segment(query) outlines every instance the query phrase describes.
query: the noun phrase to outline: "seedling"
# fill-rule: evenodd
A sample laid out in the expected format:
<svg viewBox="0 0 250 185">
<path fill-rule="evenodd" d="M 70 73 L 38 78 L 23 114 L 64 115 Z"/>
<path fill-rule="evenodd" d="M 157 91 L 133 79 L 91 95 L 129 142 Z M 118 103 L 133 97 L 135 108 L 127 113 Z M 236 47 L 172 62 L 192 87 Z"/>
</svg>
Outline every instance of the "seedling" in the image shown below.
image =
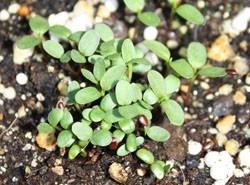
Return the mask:
<svg viewBox="0 0 250 185">
<path fill-rule="evenodd" d="M 167 74 L 163 76 L 160 72 L 151 69 L 151 64 L 148 60 L 144 58 L 144 53 L 129 39 L 122 40 L 114 37 L 112 30 L 106 25 L 102 23 L 96 25 L 95 28 L 84 32 L 71 33 L 66 27 L 57 25 L 49 27 L 47 19 L 37 16 L 30 19 L 30 27 L 34 33 L 21 39 L 17 42 L 17 46 L 22 49 L 25 49 L 39 45 L 51 56 L 59 60 L 63 63 L 74 63 L 78 64 L 87 63 L 92 66 L 92 71 L 81 67 L 81 75 L 91 83 L 87 87 L 81 88 L 77 81 L 72 81 L 68 87 L 68 101 L 66 105 L 61 102 L 48 114 L 48 123 L 41 123 L 36 127 L 40 133 L 57 133 L 57 145 L 61 148 L 69 148 L 68 153 L 69 159 L 73 159 L 79 155 L 86 156 L 87 146 L 91 145 L 105 147 L 109 146 L 110 149 L 117 150 L 117 156 L 125 156 L 135 152 L 139 159 L 150 165 L 150 169 L 158 179 L 162 179 L 169 168 L 163 161 L 156 161 L 152 153 L 143 147 L 144 139 L 147 138 L 160 142 L 164 142 L 170 138 L 170 133 L 164 128 L 155 125 L 151 121 L 153 116 L 151 111 L 159 105 L 169 119 L 170 123 L 177 126 L 181 126 L 184 122 L 184 112 L 178 102 L 171 98 L 174 93 L 178 91 L 181 84 L 180 77 L 186 78 L 192 81 L 199 75 L 211 77 L 218 77 L 226 75 L 226 69 L 215 67 L 204 67 L 206 63 L 206 49 L 200 42 L 191 42 L 188 47 L 187 59 L 181 59 L 173 60 L 167 47 L 158 41 L 143 41 L 144 45 L 162 59 L 163 63 L 167 68 Z M 135 1 L 125 0 L 126 5 L 133 11 L 139 13 L 139 19 L 143 22 L 151 25 L 151 21 L 158 24 L 152 17 L 148 18 L 149 13 L 141 13 L 144 6 L 144 0 Z M 45 35 L 48 31 L 59 37 L 67 41 L 71 44 L 72 48 L 63 48 L 59 41 L 46 40 Z M 142 74 L 146 74 L 148 83 L 135 82 L 133 78 L 133 73 Z M 175 10 L 182 16 L 186 16 L 187 9 L 192 10 L 191 6 L 183 5 Z M 194 23 L 200 24 L 204 22 L 199 16 L 191 17 L 187 14 L 187 19 Z M 76 111 L 80 112 L 81 117 L 73 117 L 68 107 L 74 107 Z"/>
</svg>

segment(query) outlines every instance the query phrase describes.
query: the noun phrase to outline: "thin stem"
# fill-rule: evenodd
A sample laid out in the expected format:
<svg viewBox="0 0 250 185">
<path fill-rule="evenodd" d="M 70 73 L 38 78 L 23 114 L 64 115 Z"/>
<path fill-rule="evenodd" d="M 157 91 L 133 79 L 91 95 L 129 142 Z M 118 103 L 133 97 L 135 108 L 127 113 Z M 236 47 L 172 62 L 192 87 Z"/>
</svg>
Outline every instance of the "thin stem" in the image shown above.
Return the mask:
<svg viewBox="0 0 250 185">
<path fill-rule="evenodd" d="M 1 132 L 3 133 L 0 134 L 0 138 L 7 132 L 9 131 L 16 122 L 18 118 L 16 117 L 8 128 Z"/>
<path fill-rule="evenodd" d="M 75 103 L 74 105 L 78 112 L 81 113 L 82 113 L 80 108 L 79 104 L 77 104 Z"/>
<path fill-rule="evenodd" d="M 193 86 L 194 80 L 195 80 L 197 76 L 196 75 L 192 78 L 191 79 L 189 83 L 188 90 L 187 94 L 185 98 L 185 105 L 188 106 L 190 105 L 190 101 L 191 91 Z"/>
<path fill-rule="evenodd" d="M 132 78 L 133 70 L 133 66 L 131 62 L 129 65 L 128 63 L 128 81 L 131 82 Z"/>
</svg>

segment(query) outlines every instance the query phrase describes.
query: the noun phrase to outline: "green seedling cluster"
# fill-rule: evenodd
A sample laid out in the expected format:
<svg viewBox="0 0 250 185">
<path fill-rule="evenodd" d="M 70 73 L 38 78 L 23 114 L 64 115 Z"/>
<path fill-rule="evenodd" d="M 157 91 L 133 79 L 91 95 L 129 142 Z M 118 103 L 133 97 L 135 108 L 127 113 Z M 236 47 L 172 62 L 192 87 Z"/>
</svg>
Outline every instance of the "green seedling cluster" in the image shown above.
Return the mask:
<svg viewBox="0 0 250 185">
<path fill-rule="evenodd" d="M 199 75 L 211 77 L 219 77 L 226 74 L 225 69 L 216 67 L 204 67 L 207 61 L 205 46 L 198 42 L 193 42 L 189 44 L 187 52 L 187 58 L 173 60 L 167 47 L 158 41 L 143 41 L 144 45 L 158 56 L 163 61 L 162 65 L 166 65 L 168 73 L 163 75 L 159 72 L 151 69 L 151 63 L 145 58 L 142 50 L 138 47 L 129 39 L 122 40 L 114 37 L 112 30 L 106 25 L 102 23 L 95 25 L 94 29 L 73 33 L 67 28 L 61 25 L 57 25 L 50 27 L 47 20 L 39 15 L 30 19 L 29 24 L 32 31 L 32 35 L 25 36 L 17 42 L 17 46 L 22 49 L 26 49 L 40 45 L 48 54 L 64 63 L 73 64 L 71 63 L 91 65 L 91 70 L 84 68 L 81 69 L 81 75 L 90 82 L 90 85 L 81 88 L 79 82 L 73 80 L 68 87 L 68 101 L 66 106 L 59 106 L 55 108 L 49 113 L 47 122 L 38 124 L 37 128 L 40 133 L 56 133 L 57 137 L 57 145 L 61 148 L 69 148 L 68 153 L 69 159 L 73 159 L 80 154 L 86 157 L 87 147 L 89 145 L 104 147 L 108 147 L 112 150 L 116 150 L 118 156 L 125 156 L 134 152 L 137 157 L 150 166 L 151 171 L 158 179 L 162 179 L 170 167 L 163 162 L 155 159 L 153 154 L 148 150 L 143 147 L 144 139 L 148 138 L 158 142 L 164 142 L 170 138 L 170 133 L 165 129 L 152 123 L 152 110 L 159 106 L 173 125 L 180 126 L 184 123 L 184 113 L 181 106 L 175 100 L 171 98 L 174 93 L 178 91 L 181 84 L 180 78 L 184 78 L 192 80 Z M 135 1 L 125 0 L 126 5 L 133 11 L 139 13 L 139 19 L 146 24 L 153 22 L 159 24 L 158 18 L 148 18 L 148 12 L 141 13 L 144 6 L 144 0 Z M 204 23 L 204 18 L 199 18 L 200 14 L 196 16 L 192 16 L 186 12 L 196 8 L 189 5 L 182 5 L 176 10 L 179 15 L 184 16 L 191 22 L 199 24 Z M 70 43 L 71 47 L 66 52 L 60 41 L 46 40 L 44 35 L 48 32 L 52 33 L 58 37 Z M 140 80 L 134 81 L 133 74 L 142 74 L 147 76 L 147 83 L 140 83 Z M 80 112 L 80 118 L 75 118 L 67 107 L 75 107 L 75 111 Z"/>
</svg>

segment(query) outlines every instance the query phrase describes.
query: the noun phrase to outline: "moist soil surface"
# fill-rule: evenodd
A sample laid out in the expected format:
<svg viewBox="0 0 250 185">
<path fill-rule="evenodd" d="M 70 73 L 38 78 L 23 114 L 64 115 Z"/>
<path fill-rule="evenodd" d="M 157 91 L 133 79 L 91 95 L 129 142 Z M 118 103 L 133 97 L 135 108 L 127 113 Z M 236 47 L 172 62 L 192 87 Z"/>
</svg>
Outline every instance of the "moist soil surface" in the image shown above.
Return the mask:
<svg viewBox="0 0 250 185">
<path fill-rule="evenodd" d="M 143 185 L 166 184 L 189 184 L 196 185 L 213 184 L 213 180 L 210 176 L 208 167 L 199 168 L 200 161 L 209 150 L 223 151 L 225 147 L 220 147 L 216 144 L 215 135 L 207 130 L 214 128 L 218 119 L 229 114 L 236 116 L 235 128 L 227 134 L 228 139 L 234 139 L 238 141 L 241 149 L 250 144 L 250 140 L 243 131 L 243 127 L 248 126 L 249 122 L 250 97 L 249 92 L 245 94 L 247 99 L 245 105 L 236 105 L 232 99 L 233 94 L 244 85 L 246 76 L 233 75 L 209 80 L 200 77 L 194 84 L 189 106 L 184 107 L 189 116 L 182 127 L 173 127 L 159 109 L 154 112 L 154 123 L 162 126 L 170 131 L 171 137 L 167 142 L 159 143 L 146 139 L 144 146 L 154 153 L 155 157 L 164 161 L 171 160 L 175 161 L 173 168 L 162 180 L 158 180 L 148 171 L 143 177 L 137 176 L 137 169 L 142 168 L 149 169 L 133 154 L 121 158 L 107 148 L 90 148 L 94 153 L 93 157 L 84 158 L 80 156 L 71 161 L 58 148 L 54 151 L 47 151 L 37 146 L 35 139 L 37 133 L 36 126 L 41 120 L 46 118 L 50 110 L 54 107 L 61 96 L 57 87 L 61 80 L 59 75 L 71 76 L 65 65 L 56 60 L 52 59 L 38 49 L 36 49 L 34 54 L 40 57 L 31 57 L 29 62 L 19 65 L 13 64 L 13 45 L 17 39 L 30 32 L 27 18 L 16 14 L 11 16 L 9 20 L 1 22 L 0 31 L 0 53 L 3 58 L 0 64 L 0 82 L 6 87 L 13 86 L 17 92 L 14 100 L 8 100 L 0 93 L 0 133 L 6 132 L 0 136 L 0 184 L 44 184 L 74 184 L 97 185 L 120 184 L 111 178 L 108 172 L 109 166 L 114 162 L 120 163 L 129 175 L 126 184 Z M 159 33 L 157 40 L 164 42 L 174 37 L 182 46 L 186 47 L 190 41 L 201 41 L 206 47 L 210 47 L 212 43 L 221 34 L 219 26 L 223 23 L 223 14 L 229 10 L 229 17 L 233 17 L 243 8 L 250 5 L 249 1 L 237 0 L 210 0 L 202 10 L 202 14 L 210 17 L 204 26 L 198 27 L 189 27 L 187 34 L 183 35 L 171 28 L 170 19 L 170 6 L 163 0 L 148 1 L 145 9 L 156 10 L 159 14 L 163 23 L 158 27 Z M 21 5 L 27 5 L 31 11 L 46 17 L 53 13 L 72 10 L 76 0 L 53 1 L 49 0 L 17 1 Z M 125 18 L 124 4 L 120 2 L 119 11 L 113 14 L 106 22 L 115 28 L 117 21 L 123 22 L 124 31 L 115 33 L 123 37 L 127 36 L 126 31 L 135 24 L 128 23 Z M 250 43 L 250 36 L 246 30 L 229 42 L 236 54 L 247 59 L 249 66 L 250 56 L 250 46 L 244 51 L 239 47 L 239 43 L 244 40 Z M 233 88 L 232 93 L 228 95 L 219 95 L 209 100 L 204 97 L 209 94 L 215 94 L 223 84 L 230 84 Z M 199 142 L 204 146 L 204 150 L 197 155 L 188 154 L 188 143 L 191 140 Z M 246 175 L 240 178 L 232 177 L 226 184 L 249 184 L 250 176 Z M 21 72 L 28 74 L 28 84 L 20 86 L 16 81 L 16 75 Z M 228 61 L 224 62 L 208 61 L 214 65 L 228 68 L 233 66 Z M 144 26 L 140 24 L 137 29 L 138 33 L 134 40 L 136 42 L 141 41 Z M 0 9 L 7 9 L 13 1 L 1 0 Z M 26 115 L 15 120 L 15 116 L 23 106 Z M 174 57 L 178 57 L 179 47 L 170 51 Z M 201 82 L 206 82 L 211 87 L 205 90 L 201 87 Z M 185 93 L 180 91 L 175 98 L 185 97 Z M 40 102 L 38 96 L 39 92 L 44 96 L 44 100 Z M 197 1 L 188 0 L 182 1 L 196 5 Z M 55 167 L 63 171 L 63 175 L 54 171 Z M 84 80 L 81 76 L 77 77 L 73 76 L 72 78 L 80 81 Z M 238 167 L 236 156 L 233 160 Z M 238 120 L 244 121 L 242 125 Z M 36 58 L 42 58 L 42 62 Z"/>
</svg>

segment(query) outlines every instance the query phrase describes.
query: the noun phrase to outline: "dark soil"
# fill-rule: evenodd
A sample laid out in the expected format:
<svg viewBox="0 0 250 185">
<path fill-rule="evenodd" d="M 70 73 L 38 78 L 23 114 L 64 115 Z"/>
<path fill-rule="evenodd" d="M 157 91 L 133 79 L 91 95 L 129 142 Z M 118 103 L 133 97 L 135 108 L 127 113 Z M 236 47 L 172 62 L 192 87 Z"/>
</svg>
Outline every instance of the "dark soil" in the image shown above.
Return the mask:
<svg viewBox="0 0 250 185">
<path fill-rule="evenodd" d="M 15 114 L 21 106 L 25 106 L 27 115 L 17 120 L 10 130 L 0 138 L 0 168 L 4 167 L 7 171 L 0 175 L 0 185 L 19 184 L 64 184 L 105 185 L 118 184 L 108 175 L 108 168 L 114 162 L 121 163 L 124 168 L 130 174 L 126 184 L 142 185 L 167 184 L 175 185 L 184 184 L 184 178 L 187 184 L 198 185 L 213 184 L 208 168 L 199 169 L 200 158 L 204 157 L 206 150 L 195 156 L 187 154 L 187 141 L 194 140 L 206 145 L 208 139 L 214 140 L 216 136 L 206 131 L 210 128 L 215 126 L 216 121 L 210 118 L 209 106 L 213 108 L 212 115 L 220 117 L 230 114 L 237 115 L 237 119 L 243 119 L 245 124 L 249 124 L 249 115 L 246 110 L 250 110 L 250 93 L 247 94 L 247 103 L 243 106 L 236 106 L 232 101 L 232 96 L 220 96 L 212 100 L 204 99 L 207 94 L 216 92 L 220 86 L 226 83 L 233 85 L 234 93 L 241 84 L 236 83 L 239 78 L 243 81 L 246 77 L 232 76 L 216 79 L 212 79 L 208 82 L 211 88 L 207 90 L 202 89 L 199 82 L 193 88 L 200 95 L 192 97 L 190 106 L 187 111 L 192 115 L 196 114 L 198 119 L 187 120 L 183 127 L 172 127 L 166 119 L 157 119 L 159 124 L 170 131 L 171 137 L 167 142 L 159 143 L 146 140 L 145 146 L 151 150 L 157 158 L 165 161 L 173 159 L 177 162 L 171 172 L 166 174 L 163 180 L 156 180 L 153 175 L 148 172 L 143 178 L 137 175 L 136 170 L 146 166 L 138 160 L 134 154 L 123 158 L 116 156 L 114 152 L 104 148 L 95 148 L 94 157 L 88 158 L 78 157 L 74 160 L 69 160 L 66 155 L 62 156 L 62 152 L 58 150 L 51 152 L 39 148 L 35 142 L 35 137 L 37 133 L 36 127 L 42 118 L 46 118 L 48 113 L 60 98 L 57 86 L 60 80 L 58 74 L 63 73 L 68 77 L 69 71 L 58 61 L 42 56 L 47 61 L 39 62 L 33 57 L 30 62 L 19 65 L 13 64 L 13 45 L 18 38 L 29 33 L 27 18 L 16 15 L 12 15 L 9 21 L 1 22 L 0 31 L 0 55 L 4 56 L 0 64 L 0 81 L 5 87 L 12 86 L 16 89 L 17 95 L 14 100 L 7 100 L 0 94 L 0 118 L 0 132 L 8 128 L 15 118 Z M 183 46 L 187 46 L 190 41 L 200 41 L 208 47 L 220 34 L 219 25 L 223 22 L 222 18 L 213 16 L 217 12 L 230 11 L 230 17 L 236 14 L 241 9 L 250 5 L 247 0 L 212 0 L 207 3 L 206 7 L 202 10 L 203 14 L 211 17 L 205 26 L 189 30 L 185 36 L 181 36 L 177 30 L 171 30 L 167 23 L 169 18 L 170 6 L 163 0 L 149 1 L 146 9 L 153 10 L 158 7 L 163 22 L 159 29 L 160 34 L 157 40 L 167 41 L 171 36 L 170 31 L 175 32 L 175 37 Z M 56 1 L 48 0 L 33 1 L 29 0 L 14 1 L 22 5 L 28 5 L 31 11 L 46 17 L 52 13 L 56 13 L 64 10 L 71 11 L 77 0 L 60 0 Z M 237 122 L 234 130 L 226 136 L 237 140 L 242 148 L 250 143 L 250 141 L 241 130 L 245 125 Z M 249 65 L 250 57 L 250 47 L 244 53 L 239 47 L 239 42 L 243 40 L 250 41 L 250 33 L 244 32 L 239 36 L 233 39 L 231 43 L 236 53 L 247 58 Z M 124 33 L 120 32 L 116 35 L 126 36 L 126 31 L 131 25 L 124 20 L 124 7 L 121 2 L 120 12 L 113 14 L 107 22 L 116 24 L 118 19 L 123 22 Z M 28 75 L 29 81 L 25 86 L 21 86 L 16 83 L 15 77 L 18 72 L 23 72 Z M 228 184 L 250 184 L 250 175 L 242 178 L 231 178 Z M 43 111 L 38 110 L 36 105 L 38 101 L 37 93 L 42 93 L 46 100 L 42 102 Z M 62 166 L 64 170 L 64 175 L 55 174 L 51 169 L 56 166 Z M 8 8 L 10 1 L 2 0 L 0 4 L 0 9 Z M 141 34 L 144 26 L 140 25 L 138 37 L 133 40 L 137 41 L 142 40 Z M 212 143 L 210 149 L 219 150 L 225 150 Z M 218 66 L 229 67 L 229 62 L 214 64 Z M 186 2 L 196 5 L 197 0 L 186 0 Z M 48 72 L 48 65 L 55 68 L 54 72 Z M 179 53 L 177 49 L 171 51 L 175 57 Z M 195 106 L 195 102 L 201 103 L 201 107 Z M 154 115 L 160 117 L 161 111 Z M 183 96 L 180 92 L 177 96 Z"/>
</svg>

